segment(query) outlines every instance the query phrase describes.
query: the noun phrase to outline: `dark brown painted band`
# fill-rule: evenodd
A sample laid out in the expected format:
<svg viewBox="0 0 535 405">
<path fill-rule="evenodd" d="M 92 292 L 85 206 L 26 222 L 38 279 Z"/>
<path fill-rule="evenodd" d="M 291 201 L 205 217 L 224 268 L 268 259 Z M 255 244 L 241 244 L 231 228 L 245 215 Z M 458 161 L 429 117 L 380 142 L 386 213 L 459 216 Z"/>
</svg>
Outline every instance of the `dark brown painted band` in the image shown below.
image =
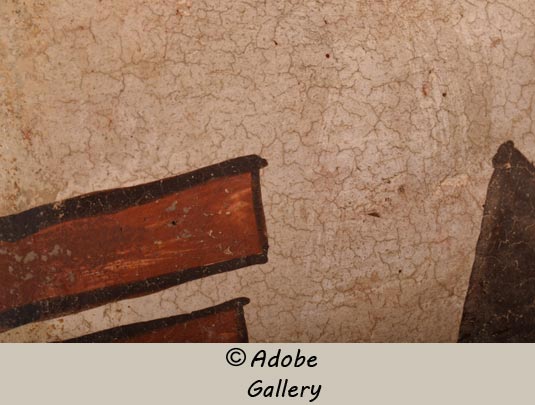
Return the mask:
<svg viewBox="0 0 535 405">
<path fill-rule="evenodd" d="M 238 332 L 240 343 L 248 343 L 248 334 L 245 322 L 243 307 L 251 301 L 248 298 L 242 297 L 231 300 L 215 306 L 196 311 L 186 314 L 131 324 L 109 329 L 67 340 L 62 343 L 107 343 L 133 337 L 151 330 L 155 330 L 186 322 L 229 310 L 234 309 L 237 311 L 238 319 Z"/>
<path fill-rule="evenodd" d="M 267 165 L 267 161 L 256 155 L 248 155 L 219 163 L 180 175 L 139 185 L 124 188 L 100 191 L 33 208 L 16 214 L 0 217 L 0 241 L 14 242 L 47 227 L 71 220 L 98 215 L 114 213 L 130 206 L 146 204 L 173 193 L 186 189 L 215 178 L 231 175 L 235 175 L 258 170 Z"/>
<path fill-rule="evenodd" d="M 535 167 L 514 145 L 511 140 L 500 146 L 492 161 L 494 168 L 487 190 L 479 237 L 477 242 L 474 261 L 465 298 L 457 342 L 466 343 L 478 343 L 535 342 L 535 309 L 533 305 L 535 294 L 535 239 L 533 231 L 535 224 Z"/>
</svg>

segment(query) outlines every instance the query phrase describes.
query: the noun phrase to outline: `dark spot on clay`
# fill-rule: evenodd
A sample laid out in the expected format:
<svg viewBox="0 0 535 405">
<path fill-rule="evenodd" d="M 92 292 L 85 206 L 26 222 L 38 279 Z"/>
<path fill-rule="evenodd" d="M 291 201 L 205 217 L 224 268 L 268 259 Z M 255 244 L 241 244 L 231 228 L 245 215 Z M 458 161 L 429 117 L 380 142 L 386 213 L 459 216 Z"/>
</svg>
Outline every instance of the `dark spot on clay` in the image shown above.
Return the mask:
<svg viewBox="0 0 535 405">
<path fill-rule="evenodd" d="M 369 216 L 370 216 L 378 218 L 381 218 L 380 214 L 376 212 L 372 212 L 367 214 Z"/>
<path fill-rule="evenodd" d="M 172 222 L 170 223 L 172 226 L 176 226 L 177 225 L 177 221 L 176 220 L 172 220 L 174 221 L 170 221 Z"/>
<path fill-rule="evenodd" d="M 323 20 L 325 24 L 328 24 L 328 21 L 324 18 Z"/>
<path fill-rule="evenodd" d="M 445 93 L 444 91 L 442 94 L 443 97 L 446 97 L 447 95 L 446 91 Z"/>
<path fill-rule="evenodd" d="M 328 52 L 325 56 L 326 58 L 330 58 L 330 54 Z"/>
<path fill-rule="evenodd" d="M 405 189 L 404 185 L 400 185 L 398 188 L 398 192 L 401 193 L 405 193 Z"/>
<path fill-rule="evenodd" d="M 402 272 L 401 268 L 399 271 L 398 269 L 398 274 L 401 274 Z"/>
<path fill-rule="evenodd" d="M 491 47 L 494 48 L 502 42 L 501 38 L 493 38 L 495 39 L 491 39 Z"/>
<path fill-rule="evenodd" d="M 273 40 L 274 43 L 277 47 L 278 43 L 276 40 Z"/>
</svg>

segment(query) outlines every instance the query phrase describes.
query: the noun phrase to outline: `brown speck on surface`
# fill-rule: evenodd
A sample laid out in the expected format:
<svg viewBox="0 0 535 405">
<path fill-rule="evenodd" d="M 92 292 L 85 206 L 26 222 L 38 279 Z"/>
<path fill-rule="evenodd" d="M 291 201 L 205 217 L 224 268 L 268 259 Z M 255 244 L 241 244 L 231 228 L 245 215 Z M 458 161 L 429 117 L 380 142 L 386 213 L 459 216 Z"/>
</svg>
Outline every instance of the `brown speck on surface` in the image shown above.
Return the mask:
<svg viewBox="0 0 535 405">
<path fill-rule="evenodd" d="M 424 82 L 422 86 L 422 92 L 424 96 L 428 96 L 429 94 L 430 87 L 430 83 L 428 82 Z"/>
<path fill-rule="evenodd" d="M 32 142 L 32 133 L 30 129 L 24 129 L 20 132 L 22 132 L 23 139 L 31 144 Z"/>
<path fill-rule="evenodd" d="M 325 55 L 326 58 L 330 58 L 330 54 L 328 53 L 326 54 Z"/>
<path fill-rule="evenodd" d="M 378 218 L 381 218 L 380 214 L 377 212 L 371 212 L 366 215 L 374 217 Z"/>
<path fill-rule="evenodd" d="M 501 42 L 502 44 L 502 39 L 498 37 L 494 38 L 492 38 L 491 41 L 491 46 L 492 48 L 496 48 Z"/>
</svg>

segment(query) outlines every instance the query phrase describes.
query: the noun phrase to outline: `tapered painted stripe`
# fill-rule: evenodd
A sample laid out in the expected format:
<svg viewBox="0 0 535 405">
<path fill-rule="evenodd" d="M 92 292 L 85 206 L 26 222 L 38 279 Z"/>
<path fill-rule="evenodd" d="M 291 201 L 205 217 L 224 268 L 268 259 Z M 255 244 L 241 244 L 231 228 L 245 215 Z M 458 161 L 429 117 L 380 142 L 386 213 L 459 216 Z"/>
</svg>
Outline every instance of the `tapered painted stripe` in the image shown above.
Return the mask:
<svg viewBox="0 0 535 405">
<path fill-rule="evenodd" d="M 244 343 L 248 342 L 248 335 L 244 315 L 243 306 L 249 303 L 249 298 L 239 298 L 219 305 L 187 314 L 127 325 L 106 330 L 64 341 L 71 343 Z"/>
</svg>

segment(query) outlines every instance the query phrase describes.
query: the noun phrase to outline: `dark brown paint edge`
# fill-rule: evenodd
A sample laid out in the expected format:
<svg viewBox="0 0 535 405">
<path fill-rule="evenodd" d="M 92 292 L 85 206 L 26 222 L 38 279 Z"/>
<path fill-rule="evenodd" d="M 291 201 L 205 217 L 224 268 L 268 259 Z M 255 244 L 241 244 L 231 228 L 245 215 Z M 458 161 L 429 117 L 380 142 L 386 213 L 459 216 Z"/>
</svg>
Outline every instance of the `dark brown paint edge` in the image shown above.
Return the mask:
<svg viewBox="0 0 535 405">
<path fill-rule="evenodd" d="M 499 219 L 494 212 L 494 207 L 499 205 L 499 201 L 500 195 L 495 195 L 494 184 L 498 184 L 501 173 L 495 169 L 489 182 L 486 196 L 483 217 L 481 223 L 480 232 L 476 246 L 474 262 L 472 267 L 467 290 L 465 295 L 461 320 L 458 333 L 458 343 L 466 343 L 471 342 L 471 332 L 467 331 L 471 328 L 471 314 L 470 307 L 471 305 L 470 298 L 472 286 L 479 282 L 481 274 L 476 270 L 480 268 L 483 259 L 483 254 L 488 248 L 489 241 L 486 235 L 492 230 Z M 494 204 L 490 204 L 489 201 L 499 199 Z"/>
<path fill-rule="evenodd" d="M 15 242 L 50 226 L 76 219 L 114 213 L 129 207 L 146 204 L 166 196 L 195 186 L 216 178 L 235 175 L 257 171 L 267 165 L 267 161 L 256 155 L 249 155 L 229 160 L 179 175 L 135 186 L 99 191 L 40 206 L 12 215 L 0 217 L 0 241 Z"/>
<path fill-rule="evenodd" d="M 151 331 L 202 318 L 232 309 L 237 310 L 239 343 L 248 343 L 248 334 L 245 322 L 243 307 L 251 301 L 248 298 L 240 297 L 215 306 L 185 314 L 148 321 L 131 324 L 109 329 L 67 340 L 62 343 L 111 343 L 126 338 L 131 338 Z"/>
<path fill-rule="evenodd" d="M 263 264 L 268 262 L 267 249 L 267 243 L 264 252 L 260 254 L 235 259 L 211 265 L 192 268 L 169 274 L 127 284 L 119 285 L 91 291 L 79 294 L 52 298 L 13 308 L 0 312 L 0 331 L 11 329 L 28 323 L 50 319 L 59 316 L 75 313 L 108 303 L 153 293 L 197 279 L 257 264 Z"/>
<path fill-rule="evenodd" d="M 246 324 L 244 309 L 244 306 L 250 302 L 248 298 L 243 297 L 237 299 L 242 301 L 237 307 L 237 319 L 238 335 L 240 343 L 248 343 L 249 341 L 248 332 Z"/>
<path fill-rule="evenodd" d="M 459 343 L 482 343 L 472 337 L 473 324 L 472 316 L 469 299 L 472 286 L 479 282 L 482 275 L 478 270 L 481 266 L 482 257 L 489 247 L 487 236 L 491 231 L 496 223 L 500 222 L 501 218 L 499 209 L 501 202 L 502 193 L 497 191 L 501 179 L 505 172 L 513 168 L 526 170 L 530 176 L 535 176 L 535 168 L 531 162 L 519 151 L 515 147 L 513 141 L 508 141 L 501 144 L 492 160 L 494 170 L 488 185 L 485 200 L 484 210 L 481 225 L 480 232 L 476 246 L 476 252 L 465 297 L 457 341 Z"/>
<path fill-rule="evenodd" d="M 265 255 L 267 261 L 268 248 L 269 250 L 268 238 L 266 224 L 261 193 L 260 177 L 259 170 L 253 170 L 251 174 L 253 206 L 256 222 L 258 234 L 260 238 L 260 244 L 262 247 L 263 255 Z"/>
</svg>

